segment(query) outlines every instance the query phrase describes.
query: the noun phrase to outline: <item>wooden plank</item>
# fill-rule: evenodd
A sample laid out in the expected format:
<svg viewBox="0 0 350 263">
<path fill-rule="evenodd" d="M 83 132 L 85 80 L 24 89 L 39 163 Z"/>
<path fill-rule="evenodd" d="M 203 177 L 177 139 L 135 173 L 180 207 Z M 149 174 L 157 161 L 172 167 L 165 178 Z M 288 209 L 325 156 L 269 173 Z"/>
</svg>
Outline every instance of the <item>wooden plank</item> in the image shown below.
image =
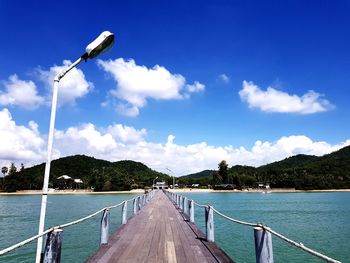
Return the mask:
<svg viewBox="0 0 350 263">
<path fill-rule="evenodd" d="M 168 262 L 172 263 L 193 262 L 198 262 L 202 263 L 209 262 L 233 262 L 214 242 L 206 242 L 204 235 L 194 224 L 189 222 L 189 218 L 176 208 L 163 192 L 157 191 L 151 202 L 146 205 L 139 211 L 124 225 L 117 230 L 111 237 L 108 245 L 102 246 L 94 255 L 89 258 L 88 263 L 97 262 L 101 263 L 130 262 Z"/>
</svg>

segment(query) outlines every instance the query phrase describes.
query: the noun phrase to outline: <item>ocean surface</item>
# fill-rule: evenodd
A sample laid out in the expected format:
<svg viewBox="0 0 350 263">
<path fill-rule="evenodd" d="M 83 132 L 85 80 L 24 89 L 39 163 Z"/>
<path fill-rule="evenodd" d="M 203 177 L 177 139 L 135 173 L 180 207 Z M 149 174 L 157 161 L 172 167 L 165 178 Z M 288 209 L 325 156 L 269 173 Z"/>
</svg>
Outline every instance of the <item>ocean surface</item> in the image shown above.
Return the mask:
<svg viewBox="0 0 350 263">
<path fill-rule="evenodd" d="M 311 248 L 343 262 L 350 262 L 350 193 L 344 192 L 320 193 L 273 193 L 269 194 L 253 193 L 185 193 L 183 194 L 201 204 L 211 204 L 219 211 L 233 218 L 254 223 L 263 223 L 282 234 Z M 37 234 L 41 197 L 37 196 L 0 196 L 0 250 Z M 48 209 L 45 229 L 52 226 L 72 221 L 92 213 L 103 207 L 115 204 L 135 196 L 130 194 L 109 195 L 49 195 L 48 200 Z M 99 247 L 99 231 L 101 216 L 99 215 L 78 225 L 65 228 L 63 235 L 62 262 L 82 263 Z M 235 224 L 224 219 L 214 214 L 215 236 L 216 242 L 237 262 L 255 262 L 253 228 Z M 324 262 L 278 239 L 273 236 L 273 248 L 275 262 Z M 0 262 L 34 262 L 36 247 L 35 241 L 0 258 Z M 120 225 L 121 219 L 121 208 L 116 208 L 111 211 L 111 232 L 115 231 Z M 204 208 L 195 207 L 195 221 L 204 232 Z M 129 215 L 131 216 L 132 205 L 128 203 Z"/>
</svg>

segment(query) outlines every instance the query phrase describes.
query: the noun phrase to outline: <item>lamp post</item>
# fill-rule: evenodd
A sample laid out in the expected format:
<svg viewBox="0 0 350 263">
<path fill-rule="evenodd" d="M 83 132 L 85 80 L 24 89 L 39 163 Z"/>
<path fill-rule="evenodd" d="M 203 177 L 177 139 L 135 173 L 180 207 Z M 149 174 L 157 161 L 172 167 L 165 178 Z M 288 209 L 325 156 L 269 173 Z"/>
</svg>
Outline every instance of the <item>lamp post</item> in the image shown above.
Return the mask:
<svg viewBox="0 0 350 263">
<path fill-rule="evenodd" d="M 173 174 L 172 170 L 170 170 L 170 169 L 166 167 L 167 170 L 172 174 L 173 182 L 173 190 L 175 186 L 174 172 Z"/>
<path fill-rule="evenodd" d="M 43 182 L 42 197 L 41 208 L 38 234 L 41 234 L 44 230 L 45 220 L 47 201 L 48 185 L 49 181 L 50 169 L 52 154 L 52 147 L 53 141 L 56 112 L 57 105 L 58 87 L 60 80 L 71 70 L 83 61 L 87 61 L 87 59 L 91 59 L 95 57 L 101 53 L 105 52 L 112 48 L 114 41 L 114 34 L 108 31 L 104 31 L 92 42 L 86 47 L 86 52 L 66 69 L 56 76 L 54 80 L 53 92 L 51 112 L 49 131 L 48 141 L 47 156 L 47 161 L 45 166 L 44 183 Z M 38 238 L 36 257 L 36 263 L 40 263 L 42 250 L 43 237 Z"/>
<path fill-rule="evenodd" d="M 155 180 L 159 178 L 157 177 L 153 179 L 153 183 L 152 187 L 154 188 Z"/>
</svg>

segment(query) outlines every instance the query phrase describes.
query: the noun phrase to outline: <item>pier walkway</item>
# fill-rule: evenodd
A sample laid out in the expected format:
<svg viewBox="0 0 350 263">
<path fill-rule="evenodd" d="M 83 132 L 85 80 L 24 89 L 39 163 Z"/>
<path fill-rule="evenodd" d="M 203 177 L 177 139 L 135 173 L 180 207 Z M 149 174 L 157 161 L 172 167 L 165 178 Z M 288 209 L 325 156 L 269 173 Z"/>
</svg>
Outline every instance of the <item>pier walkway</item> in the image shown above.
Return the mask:
<svg viewBox="0 0 350 263">
<path fill-rule="evenodd" d="M 182 214 L 162 191 L 157 191 L 151 201 L 124 225 L 123 225 L 110 237 L 108 245 L 104 245 L 86 262 L 90 263 L 95 262 L 107 263 L 118 262 L 203 262 L 233 262 L 215 243 L 206 241 L 205 236 L 197 227 L 195 224 L 189 222 L 184 214 Z"/>
</svg>

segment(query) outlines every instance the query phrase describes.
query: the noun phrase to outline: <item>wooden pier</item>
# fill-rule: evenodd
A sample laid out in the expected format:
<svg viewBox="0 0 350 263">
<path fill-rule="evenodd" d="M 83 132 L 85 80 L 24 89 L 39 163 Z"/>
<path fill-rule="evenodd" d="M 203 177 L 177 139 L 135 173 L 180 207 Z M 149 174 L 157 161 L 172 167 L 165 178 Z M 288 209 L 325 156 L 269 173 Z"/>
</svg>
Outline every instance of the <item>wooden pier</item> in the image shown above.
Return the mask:
<svg viewBox="0 0 350 263">
<path fill-rule="evenodd" d="M 100 247 L 96 253 L 88 259 L 87 263 L 98 262 L 104 263 L 121 262 L 203 262 L 233 262 L 226 254 L 223 250 L 218 247 L 215 243 L 206 241 L 206 237 L 197 227 L 194 223 L 189 222 L 188 217 L 181 212 L 169 199 L 162 191 L 157 191 L 151 201 L 147 204 L 134 216 L 126 224 L 121 226 L 109 239 L 109 243 Z"/>
</svg>

